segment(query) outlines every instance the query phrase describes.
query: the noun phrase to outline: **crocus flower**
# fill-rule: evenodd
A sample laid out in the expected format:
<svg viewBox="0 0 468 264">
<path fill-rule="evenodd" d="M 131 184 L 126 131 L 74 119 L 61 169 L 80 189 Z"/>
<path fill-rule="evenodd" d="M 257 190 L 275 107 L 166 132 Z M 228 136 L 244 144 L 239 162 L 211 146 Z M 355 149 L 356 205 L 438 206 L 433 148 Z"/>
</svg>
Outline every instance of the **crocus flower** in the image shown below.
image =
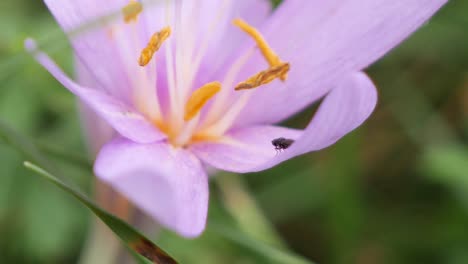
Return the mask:
<svg viewBox="0 0 468 264">
<path fill-rule="evenodd" d="M 329 146 L 364 122 L 376 106 L 377 94 L 372 81 L 361 71 L 394 47 L 420 26 L 444 4 L 447 0 L 285 0 L 274 12 L 268 0 L 176 0 L 151 3 L 122 0 L 103 1 L 87 0 L 44 0 L 48 7 L 64 30 L 69 33 L 76 58 L 78 81 L 73 81 L 30 40 L 25 44 L 40 63 L 64 86 L 78 97 L 98 118 L 87 115 L 90 140 L 104 141 L 99 131 L 115 131 L 113 138 L 105 143 L 97 157 L 94 169 L 97 176 L 115 188 L 160 223 L 186 237 L 198 236 L 205 227 L 208 204 L 208 179 L 206 167 L 241 173 L 265 170 L 293 157 Z M 303 131 L 274 125 L 325 97 L 309 125 Z M 280 138 L 295 142 L 287 148 L 275 149 L 271 141 Z M 102 21 L 97 18 L 118 12 L 117 19 Z M 78 29 L 92 21 L 98 21 L 96 25 Z"/>
</svg>

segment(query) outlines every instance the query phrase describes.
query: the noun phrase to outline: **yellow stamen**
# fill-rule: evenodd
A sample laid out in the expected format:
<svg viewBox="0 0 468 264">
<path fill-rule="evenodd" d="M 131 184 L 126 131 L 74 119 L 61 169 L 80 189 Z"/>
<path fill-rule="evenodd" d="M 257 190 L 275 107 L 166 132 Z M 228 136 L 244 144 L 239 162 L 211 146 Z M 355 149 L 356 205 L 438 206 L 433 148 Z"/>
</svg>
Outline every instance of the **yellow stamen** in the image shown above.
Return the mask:
<svg viewBox="0 0 468 264">
<path fill-rule="evenodd" d="M 271 67 L 275 67 L 284 64 L 279 57 L 272 49 L 268 44 L 260 32 L 243 20 L 239 18 L 233 20 L 233 23 L 249 35 L 254 39 L 263 55 L 268 62 Z M 284 82 L 287 78 L 287 70 L 278 77 Z"/>
<path fill-rule="evenodd" d="M 189 121 L 197 115 L 205 104 L 215 95 L 221 90 L 221 83 L 217 82 L 211 82 L 194 91 L 187 102 L 185 108 L 185 113 L 184 120 Z"/>
<path fill-rule="evenodd" d="M 171 32 L 171 28 L 169 27 L 165 27 L 160 31 L 153 34 L 149 42 L 146 47 L 142 50 L 139 60 L 139 64 L 140 66 L 144 66 L 148 64 L 151 60 L 154 54 L 158 51 L 165 40 L 170 36 Z"/>
<path fill-rule="evenodd" d="M 142 12 L 143 8 L 143 7 L 141 3 L 137 1 L 131 0 L 129 4 L 122 8 L 122 12 L 124 16 L 124 21 L 125 23 L 129 23 L 137 20 L 139 14 Z"/>
<path fill-rule="evenodd" d="M 251 89 L 256 88 L 262 85 L 267 84 L 271 82 L 275 79 L 277 78 L 281 78 L 281 76 L 283 76 L 289 71 L 290 67 L 289 63 L 282 63 L 282 64 L 270 68 L 264 71 L 262 71 L 253 76 L 249 78 L 245 81 L 238 84 L 235 88 L 235 90 L 240 90 Z"/>
<path fill-rule="evenodd" d="M 200 142 L 204 142 L 208 141 L 215 142 L 220 140 L 220 138 L 221 137 L 208 134 L 202 133 L 197 133 L 199 134 L 194 134 L 191 139 L 192 144 L 193 143 Z"/>
</svg>

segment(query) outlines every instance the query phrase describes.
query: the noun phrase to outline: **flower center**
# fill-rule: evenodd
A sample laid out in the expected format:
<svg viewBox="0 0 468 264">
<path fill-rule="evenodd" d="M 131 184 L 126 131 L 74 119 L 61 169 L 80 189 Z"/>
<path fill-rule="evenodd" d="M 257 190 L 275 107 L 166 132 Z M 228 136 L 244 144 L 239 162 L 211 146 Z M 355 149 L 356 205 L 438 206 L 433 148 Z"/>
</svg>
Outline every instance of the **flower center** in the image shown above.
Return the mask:
<svg viewBox="0 0 468 264">
<path fill-rule="evenodd" d="M 260 32 L 246 22 L 240 19 L 233 20 L 233 24 L 249 35 L 255 42 L 270 67 L 253 75 L 246 80 L 235 85 L 233 82 L 240 71 L 252 54 L 252 51 L 242 57 L 231 66 L 223 82 L 214 80 L 196 89 L 192 90 L 193 83 L 203 54 L 193 55 L 195 34 L 190 26 L 191 20 L 178 17 L 174 18 L 169 15 L 174 7 L 168 4 L 167 24 L 175 20 L 175 38 L 170 38 L 173 29 L 168 26 L 153 34 L 140 53 L 138 64 L 148 69 L 148 76 L 157 75 L 156 66 L 161 64 L 155 56 L 164 46 L 165 52 L 164 57 L 161 61 L 166 64 L 165 79 L 165 87 L 159 87 L 151 92 L 157 97 L 149 102 L 147 98 L 152 88 L 136 88 L 136 104 L 137 108 L 151 118 L 156 127 L 168 135 L 169 142 L 176 147 L 184 147 L 196 141 L 215 141 L 221 139 L 225 133 L 231 126 L 251 96 L 252 90 L 278 79 L 284 82 L 290 69 L 290 64 L 282 61 L 269 45 Z M 141 4 L 132 0 L 128 5 L 123 8 L 124 20 L 127 24 L 136 20 L 141 11 Z M 159 110 L 154 114 L 147 113 L 155 101 Z M 207 50 L 208 45 L 205 43 L 196 50 Z M 164 98 L 159 98 L 160 94 L 164 94 Z M 142 95 L 141 90 L 147 91 Z M 160 92 L 163 88 L 167 92 Z M 239 94 L 233 92 L 239 90 Z M 211 99 L 213 103 L 208 104 Z M 225 87 L 234 87 L 230 89 Z"/>
<path fill-rule="evenodd" d="M 221 83 L 217 82 L 212 82 L 205 85 L 193 92 L 185 106 L 185 110 L 184 121 L 188 122 L 194 118 L 201 110 L 201 109 L 207 102 L 210 99 L 215 95 L 221 90 Z"/>
</svg>

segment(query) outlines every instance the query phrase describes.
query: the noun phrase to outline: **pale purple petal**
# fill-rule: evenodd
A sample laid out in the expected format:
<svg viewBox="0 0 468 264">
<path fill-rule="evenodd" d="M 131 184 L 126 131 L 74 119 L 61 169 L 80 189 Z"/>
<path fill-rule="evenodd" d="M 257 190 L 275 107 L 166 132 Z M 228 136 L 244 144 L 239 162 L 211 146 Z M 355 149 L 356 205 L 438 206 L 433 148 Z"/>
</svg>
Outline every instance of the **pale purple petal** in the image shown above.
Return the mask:
<svg viewBox="0 0 468 264">
<path fill-rule="evenodd" d="M 218 142 L 203 142 L 194 144 L 190 146 L 190 150 L 203 161 L 216 168 L 228 171 L 241 172 L 247 172 L 261 164 L 264 164 L 281 153 L 275 150 L 271 142 L 273 139 L 283 137 L 291 139 L 298 139 L 302 134 L 302 130 L 291 129 L 273 126 L 252 126 L 250 127 L 233 130 L 226 134 L 224 138 Z"/>
<path fill-rule="evenodd" d="M 195 89 L 211 81 L 221 81 L 224 87 L 219 95 L 217 95 L 216 100 L 220 99 L 218 102 L 210 101 L 202 111 L 201 115 L 203 120 L 212 106 L 217 109 L 222 109 L 232 105 L 232 104 L 239 94 L 234 92 L 235 79 L 237 70 L 233 70 L 239 62 L 244 60 L 242 54 L 247 50 L 251 50 L 251 37 L 233 24 L 233 19 L 240 18 L 249 22 L 252 26 L 259 28 L 267 22 L 272 12 L 271 2 L 268 0 L 236 0 L 220 1 L 204 0 L 205 5 L 199 7 L 206 24 L 208 19 L 217 25 L 215 31 L 209 30 L 210 34 L 204 33 L 203 28 L 200 34 L 202 41 L 209 40 L 209 48 L 206 53 L 201 64 L 194 82 L 193 88 Z M 227 111 L 221 110 L 210 113 L 208 120 L 219 118 L 219 113 Z"/>
<path fill-rule="evenodd" d="M 158 93 L 161 100 L 163 111 L 168 108 L 167 103 L 169 101 L 167 92 L 168 80 L 173 79 L 184 80 L 178 82 L 181 86 L 188 85 L 188 90 L 194 90 L 209 82 L 216 81 L 223 81 L 227 72 L 236 59 L 238 59 L 241 50 L 245 50 L 245 45 L 249 37 L 241 30 L 232 24 L 234 18 L 243 18 L 256 27 L 263 25 L 271 13 L 271 5 L 269 0 L 227 0 L 217 1 L 209 0 L 183 1 L 177 0 L 170 3 L 175 3 L 171 15 L 179 19 L 170 22 L 174 34 L 165 42 L 165 47 L 172 46 L 174 52 L 173 64 L 176 72 L 174 78 L 167 70 L 166 64 L 168 59 L 164 51 L 158 53 Z M 156 31 L 167 24 L 166 14 L 162 18 L 152 14 L 161 11 L 161 7 L 156 5 L 144 14 L 148 23 L 150 31 Z M 231 90 L 227 86 L 226 91 Z"/>
<path fill-rule="evenodd" d="M 101 179 L 109 184 L 124 195 L 137 206 L 165 226 L 186 237 L 196 237 L 204 230 L 207 216 L 209 191 L 208 186 L 208 178 L 199 160 L 191 153 L 183 149 L 176 149 L 165 143 L 143 144 L 137 144 L 124 139 L 117 139 L 104 146 L 99 154 L 94 167 L 96 175 Z"/>
<path fill-rule="evenodd" d="M 102 146 L 113 138 L 115 134 L 115 130 L 106 122 L 95 113 L 92 109 L 82 102 L 78 102 L 78 106 L 79 110 L 81 124 L 86 143 L 91 157 L 95 158 L 98 152 Z"/>
<path fill-rule="evenodd" d="M 94 86 L 98 86 L 126 103 L 132 103 L 128 100 L 130 93 L 131 81 L 127 75 L 126 59 L 123 50 L 115 45 L 116 41 L 113 37 L 113 33 L 122 31 L 123 27 L 116 24 L 118 19 L 122 20 L 121 16 L 112 20 L 102 19 L 120 12 L 121 8 L 128 4 L 127 0 L 100 1 L 90 0 L 44 0 L 47 6 L 65 32 L 68 34 L 75 52 L 77 58 L 89 69 L 95 80 Z M 128 37 L 128 42 L 134 38 Z M 137 58 L 132 61 L 136 64 Z"/>
<path fill-rule="evenodd" d="M 262 123 L 275 123 L 284 119 L 297 112 L 324 95 L 347 73 L 362 70 L 381 57 L 427 21 L 447 0 L 338 0 L 286 0 L 272 16 L 262 31 L 270 44 L 283 60 L 291 63 L 291 69 L 288 80 L 284 83 L 277 81 L 270 85 L 255 90 L 252 98 L 237 120 L 237 127 L 249 124 Z M 248 76 L 265 67 L 264 60 L 258 53 L 248 64 L 242 75 Z"/>
<path fill-rule="evenodd" d="M 45 3 L 58 22 L 66 32 L 74 30 L 83 25 L 83 23 L 88 23 L 105 16 L 111 15 L 112 13 L 117 11 L 128 3 L 128 0 L 97 1 L 93 0 L 82 0 L 78 1 L 70 0 L 44 0 Z"/>
<path fill-rule="evenodd" d="M 195 29 L 196 35 L 198 39 L 195 48 L 203 48 L 203 43 L 208 42 L 198 76 L 195 81 L 194 88 L 215 80 L 222 81 L 226 72 L 235 60 L 246 42 L 250 38 L 244 32 L 232 24 L 233 19 L 240 18 L 247 20 L 255 27 L 263 25 L 271 13 L 272 8 L 269 0 L 231 0 L 223 1 L 204 0 L 200 1 L 185 1 L 192 2 L 193 7 L 187 6 L 188 10 L 197 10 L 198 14 L 196 14 L 198 23 Z M 191 24 L 194 20 L 186 20 Z"/>
<path fill-rule="evenodd" d="M 145 143 L 153 142 L 164 139 L 166 136 L 160 131 L 148 120 L 142 115 L 118 100 L 106 94 L 99 90 L 83 87 L 77 84 L 69 78 L 66 75 L 47 55 L 37 49 L 34 41 L 29 39 L 25 42 L 26 47 L 34 56 L 39 63 L 45 68 L 65 87 L 77 96 L 92 109 L 102 118 L 108 122 L 111 126 L 123 136 L 136 142 Z"/>
<path fill-rule="evenodd" d="M 89 70 L 95 81 L 88 87 L 101 89 L 145 113 L 151 111 L 141 106 L 155 104 L 156 88 L 162 112 L 166 114 L 168 107 L 168 79 L 184 79 L 185 82 L 174 82 L 181 86 L 189 85 L 189 89 L 196 89 L 208 82 L 216 80 L 221 81 L 228 67 L 236 57 L 242 45 L 249 38 L 242 31 L 233 26 L 231 22 L 233 18 L 241 17 L 247 20 L 255 26 L 260 26 L 267 18 L 271 10 L 270 2 L 266 0 L 232 0 L 214 1 L 210 0 L 190 1 L 175 0 L 171 1 L 143 1 L 144 8 L 137 22 L 128 24 L 123 23 L 121 15 L 109 20 L 98 19 L 113 14 L 120 14 L 122 9 L 129 1 L 119 0 L 110 2 L 62 0 L 45 0 L 46 4 L 64 30 L 68 33 L 77 58 Z M 160 50 L 147 67 L 142 68 L 136 63 L 141 51 L 147 44 L 152 34 L 166 26 L 171 26 L 173 33 L 163 46 L 173 46 L 174 55 L 172 63 L 176 73 L 174 77 L 167 72 L 165 47 Z M 144 98 L 148 102 L 135 102 L 133 98 Z M 178 91 L 187 88 L 177 87 Z M 157 60 L 157 72 L 155 66 Z"/>
<path fill-rule="evenodd" d="M 81 124 L 82 128 L 91 157 L 95 158 L 98 152 L 103 145 L 114 137 L 115 131 L 106 121 L 101 118 L 89 107 L 84 103 L 78 100 L 78 106 Z M 93 87 L 94 81 L 93 77 L 89 72 L 87 68 L 78 61 L 76 61 L 75 65 L 76 76 L 77 82 L 84 86 L 89 87 Z"/>
<path fill-rule="evenodd" d="M 250 127 L 236 130 L 226 135 L 232 139 L 215 143 L 201 143 L 194 145 L 191 149 L 200 159 L 213 167 L 234 172 L 249 172 L 267 169 L 295 156 L 325 148 L 332 144 L 364 122 L 372 112 L 377 102 L 377 92 L 371 80 L 362 72 L 349 76 L 325 98 L 311 122 L 303 132 L 268 126 L 262 127 Z M 290 147 L 283 151 L 277 153 L 271 143 L 272 140 L 280 137 L 294 139 L 295 141 Z"/>
</svg>

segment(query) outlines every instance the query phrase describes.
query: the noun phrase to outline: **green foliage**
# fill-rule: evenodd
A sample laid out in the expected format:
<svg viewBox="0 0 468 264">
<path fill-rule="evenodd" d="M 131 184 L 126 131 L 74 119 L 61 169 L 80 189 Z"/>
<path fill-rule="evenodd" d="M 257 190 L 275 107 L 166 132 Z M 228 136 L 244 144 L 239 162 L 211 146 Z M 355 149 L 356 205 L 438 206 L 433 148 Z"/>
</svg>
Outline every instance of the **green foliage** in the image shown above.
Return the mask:
<svg viewBox="0 0 468 264">
<path fill-rule="evenodd" d="M 441 146 L 434 146 L 427 150 L 421 163 L 422 170 L 426 172 L 426 175 L 435 181 L 439 182 L 454 190 L 454 194 L 458 195 L 461 202 L 468 208 L 468 149 L 457 145 L 445 145 Z"/>
<path fill-rule="evenodd" d="M 170 257 L 170 256 L 148 239 L 139 233 L 125 222 L 100 208 L 85 196 L 71 187 L 61 181 L 57 178 L 41 168 L 29 162 L 25 162 L 24 166 L 40 175 L 68 193 L 72 195 L 92 211 L 97 216 L 125 243 L 127 247 L 142 255 L 134 254 L 141 263 L 169 264 L 177 262 Z"/>
</svg>

